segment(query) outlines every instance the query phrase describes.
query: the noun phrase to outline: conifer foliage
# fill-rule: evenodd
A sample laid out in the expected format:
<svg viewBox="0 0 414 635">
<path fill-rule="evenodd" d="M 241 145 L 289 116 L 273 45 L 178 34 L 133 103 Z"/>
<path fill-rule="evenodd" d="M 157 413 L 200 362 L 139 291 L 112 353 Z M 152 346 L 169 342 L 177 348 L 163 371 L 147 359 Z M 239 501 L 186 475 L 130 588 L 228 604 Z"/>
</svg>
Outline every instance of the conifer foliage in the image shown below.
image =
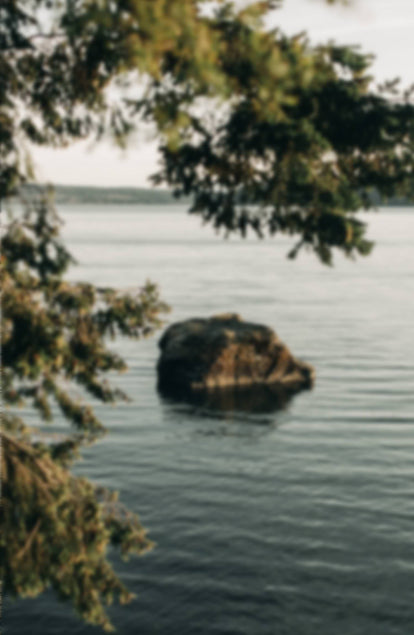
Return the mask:
<svg viewBox="0 0 414 635">
<path fill-rule="evenodd" d="M 51 585 L 62 598 L 70 598 L 78 612 L 88 621 L 108 629 L 111 625 L 102 605 L 117 598 L 123 603 L 132 597 L 117 577 L 107 559 L 107 550 L 110 544 L 117 545 L 124 556 L 149 550 L 151 544 L 137 517 L 118 503 L 116 494 L 95 486 L 86 479 L 73 476 L 68 469 L 83 445 L 92 443 L 105 431 L 91 406 L 76 394 L 74 387 L 78 386 L 84 395 L 103 402 L 111 402 L 128 397 L 104 378 L 109 371 L 125 371 L 125 362 L 107 347 L 107 340 L 119 335 L 137 339 L 151 334 L 159 325 L 159 314 L 168 308 L 160 301 L 156 287 L 148 283 L 134 295 L 82 283 L 68 283 L 63 276 L 72 259 L 59 238 L 60 221 L 48 196 L 32 196 L 29 201 L 20 201 L 20 208 L 3 221 L 1 265 L 2 315 L 1 329 L 2 347 L 2 457 L 1 560 L 0 569 L 5 591 L 10 595 L 34 596 Z M 73 431 L 59 436 L 46 434 L 44 426 L 35 431 L 19 414 L 18 405 L 38 412 L 39 422 L 49 422 L 56 411 L 71 424 Z"/>
</svg>

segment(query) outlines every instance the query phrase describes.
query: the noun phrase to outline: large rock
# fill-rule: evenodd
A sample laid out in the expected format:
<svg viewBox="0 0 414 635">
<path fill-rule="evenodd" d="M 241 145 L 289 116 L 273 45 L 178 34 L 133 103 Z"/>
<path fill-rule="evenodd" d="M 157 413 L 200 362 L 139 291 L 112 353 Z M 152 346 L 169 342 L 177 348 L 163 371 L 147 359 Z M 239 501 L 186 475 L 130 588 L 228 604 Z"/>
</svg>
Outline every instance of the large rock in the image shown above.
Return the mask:
<svg viewBox="0 0 414 635">
<path fill-rule="evenodd" d="M 269 391 L 280 399 L 282 394 L 291 394 L 302 389 L 311 387 L 314 377 L 313 367 L 296 359 L 271 329 L 262 325 L 242 321 L 237 314 L 216 315 L 208 319 L 196 318 L 173 324 L 165 331 L 159 343 L 161 353 L 158 363 L 158 385 L 160 392 L 167 395 L 180 397 L 225 389 L 235 389 L 239 393 L 245 390 L 251 394 L 255 387 Z"/>
</svg>

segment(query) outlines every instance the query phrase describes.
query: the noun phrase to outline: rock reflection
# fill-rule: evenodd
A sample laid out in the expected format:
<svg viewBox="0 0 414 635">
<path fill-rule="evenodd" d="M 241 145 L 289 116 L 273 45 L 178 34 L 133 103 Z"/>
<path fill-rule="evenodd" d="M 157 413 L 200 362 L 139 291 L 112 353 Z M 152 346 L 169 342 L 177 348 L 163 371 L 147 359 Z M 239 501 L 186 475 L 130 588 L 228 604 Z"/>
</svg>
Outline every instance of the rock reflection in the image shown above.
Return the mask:
<svg viewBox="0 0 414 635">
<path fill-rule="evenodd" d="M 246 387 L 231 387 L 199 390 L 197 391 L 175 390 L 164 385 L 158 387 L 158 391 L 162 398 L 170 402 L 187 404 L 202 410 L 218 414 L 242 413 L 256 415 L 271 414 L 284 409 L 296 392 L 279 386 L 263 385 L 257 385 Z"/>
</svg>

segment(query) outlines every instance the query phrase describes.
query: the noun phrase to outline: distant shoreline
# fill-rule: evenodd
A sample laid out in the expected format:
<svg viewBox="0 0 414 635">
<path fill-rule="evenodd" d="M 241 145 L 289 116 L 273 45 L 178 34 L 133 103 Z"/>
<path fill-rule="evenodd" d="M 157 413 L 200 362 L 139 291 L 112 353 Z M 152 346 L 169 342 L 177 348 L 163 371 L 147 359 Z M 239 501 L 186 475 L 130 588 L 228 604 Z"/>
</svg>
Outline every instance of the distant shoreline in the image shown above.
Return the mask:
<svg viewBox="0 0 414 635">
<path fill-rule="evenodd" d="M 80 186 L 72 185 L 54 185 L 53 187 L 56 205 L 185 205 L 190 203 L 191 199 L 187 197 L 175 198 L 171 191 L 165 190 L 146 188 L 121 187 Z M 371 197 L 372 205 L 380 207 L 413 207 L 414 203 L 404 198 L 393 197 L 387 201 L 382 200 L 377 192 L 373 191 Z M 29 192 L 45 186 L 34 184 L 29 184 L 22 187 L 23 192 Z"/>
<path fill-rule="evenodd" d="M 175 205 L 188 202 L 189 199 L 185 197 L 178 199 L 168 190 L 158 190 L 147 188 L 118 187 L 81 186 L 71 185 L 53 185 L 55 204 L 77 204 L 86 205 L 90 204 L 109 205 L 131 205 L 135 204 L 156 205 Z M 46 186 L 40 184 L 28 184 L 22 187 L 23 193 L 29 193 L 40 189 Z"/>
</svg>

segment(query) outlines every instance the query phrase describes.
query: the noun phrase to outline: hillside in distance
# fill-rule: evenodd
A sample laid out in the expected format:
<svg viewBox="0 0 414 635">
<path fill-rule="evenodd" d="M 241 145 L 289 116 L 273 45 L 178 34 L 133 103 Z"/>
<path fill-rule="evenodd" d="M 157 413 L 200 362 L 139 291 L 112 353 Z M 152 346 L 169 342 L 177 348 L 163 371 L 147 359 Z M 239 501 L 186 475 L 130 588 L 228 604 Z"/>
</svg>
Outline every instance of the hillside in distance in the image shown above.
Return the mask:
<svg viewBox="0 0 414 635">
<path fill-rule="evenodd" d="M 175 205 L 179 204 L 183 205 L 191 203 L 188 197 L 175 198 L 169 190 L 127 187 L 108 187 L 65 185 L 53 185 L 55 201 L 57 205 Z M 392 197 L 386 200 L 382 200 L 378 192 L 373 190 L 370 196 L 373 206 L 402 207 L 414 207 L 413 202 L 401 197 Z M 29 193 L 43 186 L 35 184 L 27 184 L 22 189 L 23 193 Z"/>
<path fill-rule="evenodd" d="M 122 187 L 110 187 L 63 185 L 53 185 L 54 199 L 57 205 L 135 205 L 167 205 L 182 204 L 186 202 L 185 198 L 181 199 L 175 198 L 171 192 L 167 190 L 144 188 Z M 35 184 L 27 184 L 22 189 L 23 193 L 29 193 L 42 187 Z"/>
</svg>

